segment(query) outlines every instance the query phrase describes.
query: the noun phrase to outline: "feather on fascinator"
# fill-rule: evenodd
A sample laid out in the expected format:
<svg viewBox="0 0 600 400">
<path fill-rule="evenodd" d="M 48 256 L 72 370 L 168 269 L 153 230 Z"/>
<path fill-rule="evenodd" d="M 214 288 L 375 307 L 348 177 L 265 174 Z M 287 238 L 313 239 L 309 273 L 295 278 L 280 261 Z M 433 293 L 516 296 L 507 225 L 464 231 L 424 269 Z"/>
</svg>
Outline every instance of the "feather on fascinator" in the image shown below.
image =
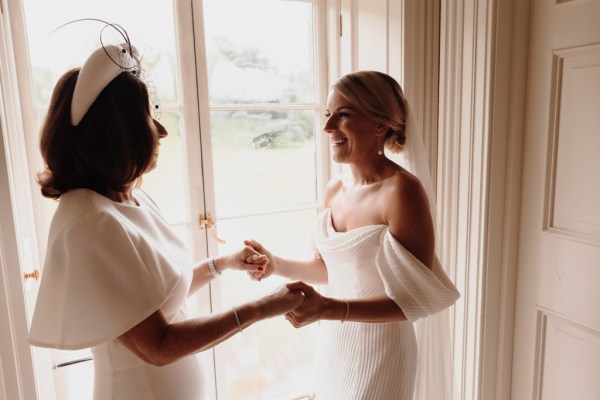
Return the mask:
<svg viewBox="0 0 600 400">
<path fill-rule="evenodd" d="M 92 53 L 81 68 L 75 87 L 71 107 L 71 124 L 77 127 L 95 100 L 105 87 L 122 72 L 129 71 L 136 73 L 140 64 L 139 56 L 136 48 L 129 44 L 125 43 L 120 45 L 106 45 L 99 48 Z"/>
</svg>

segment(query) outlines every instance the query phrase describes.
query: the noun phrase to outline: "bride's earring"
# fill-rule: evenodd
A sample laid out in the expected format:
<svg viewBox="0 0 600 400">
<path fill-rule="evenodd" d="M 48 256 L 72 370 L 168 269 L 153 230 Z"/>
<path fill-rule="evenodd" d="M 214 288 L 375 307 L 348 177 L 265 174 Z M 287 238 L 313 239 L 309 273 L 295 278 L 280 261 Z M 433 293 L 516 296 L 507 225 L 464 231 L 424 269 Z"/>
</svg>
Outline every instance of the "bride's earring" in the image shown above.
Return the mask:
<svg viewBox="0 0 600 400">
<path fill-rule="evenodd" d="M 381 139 L 381 135 L 379 135 L 378 138 L 378 144 L 379 146 L 378 155 L 382 155 L 383 153 L 383 149 Z"/>
</svg>

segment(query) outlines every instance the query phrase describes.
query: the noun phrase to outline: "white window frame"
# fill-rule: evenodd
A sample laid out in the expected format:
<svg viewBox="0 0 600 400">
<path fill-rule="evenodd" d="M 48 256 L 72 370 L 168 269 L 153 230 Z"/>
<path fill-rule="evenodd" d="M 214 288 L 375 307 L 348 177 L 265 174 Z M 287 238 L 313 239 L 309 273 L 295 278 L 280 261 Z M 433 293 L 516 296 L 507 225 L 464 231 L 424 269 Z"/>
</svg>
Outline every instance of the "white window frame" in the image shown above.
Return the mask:
<svg viewBox="0 0 600 400">
<path fill-rule="evenodd" d="M 0 0 L 2 20 L 0 49 L 2 53 L 0 76 L 2 84 L 2 111 L 0 119 L 3 136 L 2 143 L 10 149 L 4 152 L 14 158 L 8 159 L 0 158 L 7 170 L 0 169 L 0 182 L 8 182 L 7 191 L 3 191 L 2 199 L 10 199 L 10 207 L 1 212 L 2 221 L 15 221 L 13 226 L 3 224 L 8 230 L 2 243 L 3 251 L 0 263 L 3 272 L 10 272 L 10 276 L 3 275 L 0 284 L 15 288 L 21 287 L 23 273 L 35 269 L 41 270 L 46 249 L 46 241 L 36 239 L 47 237 L 50 221 L 47 217 L 44 202 L 33 179 L 43 165 L 39 152 L 34 95 L 27 45 L 24 12 L 21 0 Z M 182 113 L 186 128 L 202 134 L 186 136 L 187 168 L 202 172 L 202 159 L 211 162 L 210 142 L 209 109 L 199 104 L 208 104 L 205 55 L 203 50 L 202 9 L 202 0 L 174 0 L 174 10 L 181 79 L 194 84 L 181 83 L 182 103 L 191 104 L 198 113 Z M 32 398 L 55 399 L 54 377 L 50 368 L 41 373 L 34 366 L 37 361 L 52 366 L 50 350 L 30 346 L 26 340 L 31 317 L 26 310 L 33 311 L 34 304 L 25 307 L 26 296 L 13 290 L 6 293 L 11 297 L 4 304 L 9 313 L 5 319 L 18 324 L 11 330 L 12 358 L 17 360 L 14 367 L 16 384 L 8 387 L 8 398 L 13 398 L 13 388 L 19 392 L 14 398 Z M 204 195 L 206 186 L 213 185 L 212 174 L 205 174 L 201 180 L 189 173 L 190 213 L 196 216 L 215 209 L 214 197 Z M 193 255 L 196 259 L 206 258 L 209 254 L 217 254 L 217 241 L 207 230 L 193 229 L 191 240 Z M 326 60 L 327 53 L 325 23 L 326 0 L 294 0 L 315 3 L 317 38 L 317 59 Z M 318 169 L 324 173 L 317 177 L 319 201 L 314 206 L 318 209 L 324 186 L 329 178 L 328 138 L 317 133 Z M 322 107 L 327 91 L 326 69 L 324 60 L 320 66 L 316 84 L 319 89 L 316 109 Z M 209 305 L 211 294 L 209 285 L 198 292 L 196 304 Z M 318 112 L 316 132 L 321 132 L 322 114 Z M 201 307 L 194 311 L 209 313 L 211 306 Z M 214 374 L 209 392 L 216 393 Z M 193 39 L 194 52 L 189 51 L 191 43 L 179 38 Z"/>
<path fill-rule="evenodd" d="M 195 121 L 188 121 L 193 124 L 199 123 L 200 136 L 193 139 L 198 141 L 192 145 L 188 144 L 188 157 L 195 160 L 198 164 L 194 171 L 204 171 L 203 181 L 206 188 L 214 188 L 213 173 L 203 166 L 212 165 L 213 156 L 211 142 L 210 111 L 224 109 L 228 106 L 209 106 L 207 61 L 204 46 L 204 17 L 202 0 L 191 0 L 192 25 L 187 26 L 186 10 L 182 8 L 176 10 L 180 35 L 188 35 L 193 27 L 195 60 L 188 47 L 188 54 L 183 54 L 180 59 L 186 66 L 195 66 L 195 71 L 187 70 L 182 78 L 195 83 L 197 94 L 184 94 L 184 101 L 194 101 L 198 106 L 199 114 Z M 294 0 L 314 4 L 314 17 L 316 33 L 315 69 L 317 73 L 315 83 L 317 90 L 314 108 L 318 116 L 315 120 L 315 138 L 317 157 L 316 170 L 321 173 L 317 175 L 317 200 L 315 204 L 272 210 L 265 210 L 265 213 L 311 209 L 320 209 L 322 205 L 322 195 L 326 184 L 330 177 L 331 165 L 327 135 L 320 134 L 324 121 L 324 112 L 317 112 L 324 109 L 328 89 L 327 72 L 327 37 L 326 18 L 327 0 Z M 217 279 L 200 291 L 200 304 L 212 304 L 211 308 L 220 308 L 220 300 L 213 295 L 220 292 L 220 283 Z M 202 236 L 196 239 L 205 241 L 206 256 L 218 254 L 218 244 L 216 236 L 205 230 Z M 213 190 L 202 191 L 204 208 L 198 208 L 198 213 L 211 213 L 215 215 L 216 206 Z M 216 366 L 210 370 L 212 375 L 210 393 L 220 393 L 218 375 L 224 375 L 217 370 L 215 349 L 210 350 L 210 364 Z M 264 109 L 297 109 L 301 106 L 269 106 Z M 179 41 L 181 53 L 186 46 Z M 207 308 L 198 310 L 205 312 L 211 312 Z M 224 219 L 236 216 L 224 216 Z M 182 88 L 189 86 L 183 83 Z M 201 199 L 194 199 L 199 203 Z"/>
<path fill-rule="evenodd" d="M 37 237 L 39 230 L 38 225 L 40 216 L 35 214 L 30 182 L 31 159 L 27 157 L 27 149 L 30 145 L 25 134 L 28 123 L 32 121 L 23 110 L 22 99 L 28 96 L 22 91 L 23 81 L 29 78 L 17 75 L 19 54 L 16 50 L 24 45 L 12 32 L 22 27 L 18 24 L 22 19 L 22 10 L 19 3 L 6 3 L 0 0 L 0 120 L 2 135 L 0 178 L 2 186 L 2 206 L 0 210 L 1 230 L 1 259 L 0 263 L 4 296 L 0 302 L 3 307 L 4 326 L 7 336 L 3 336 L 0 370 L 3 374 L 5 397 L 18 399 L 36 398 L 39 393 L 54 393 L 54 385 L 50 369 L 46 374 L 37 374 L 33 364 L 40 362 L 50 365 L 50 353 L 44 349 L 32 348 L 27 341 L 28 329 L 31 316 L 27 312 L 31 307 L 24 292 L 24 274 L 40 269 L 40 254 Z M 13 371 L 13 381 L 6 379 L 5 371 Z M 38 290 L 35 284 L 31 290 Z M 12 349 L 7 348 L 10 343 Z"/>
</svg>

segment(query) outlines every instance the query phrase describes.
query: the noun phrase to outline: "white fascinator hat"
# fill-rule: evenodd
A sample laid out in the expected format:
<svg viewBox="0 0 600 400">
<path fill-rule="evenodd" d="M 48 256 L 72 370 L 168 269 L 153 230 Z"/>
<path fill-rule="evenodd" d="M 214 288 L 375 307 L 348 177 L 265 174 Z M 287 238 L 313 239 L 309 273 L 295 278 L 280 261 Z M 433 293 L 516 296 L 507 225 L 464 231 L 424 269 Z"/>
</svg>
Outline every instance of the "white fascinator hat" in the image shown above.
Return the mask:
<svg viewBox="0 0 600 400">
<path fill-rule="evenodd" d="M 98 22 L 104 24 L 100 32 L 100 42 L 101 46 L 91 53 L 81 68 L 77 79 L 71 105 L 71 122 L 72 126 L 78 126 L 98 96 L 110 82 L 123 72 L 129 72 L 142 79 L 141 59 L 137 49 L 132 45 L 127 32 L 120 25 L 95 18 L 84 18 L 67 22 L 53 30 L 53 32 L 71 24 L 85 21 Z M 104 44 L 103 35 L 107 28 L 112 28 L 114 32 L 121 36 L 123 43 L 119 44 Z"/>
<path fill-rule="evenodd" d="M 87 59 L 80 70 L 75 87 L 71 107 L 71 125 L 78 126 L 89 109 L 105 87 L 122 72 L 130 72 L 136 74 L 140 74 L 140 59 L 136 48 L 127 42 L 119 45 L 104 45 L 93 52 Z"/>
</svg>

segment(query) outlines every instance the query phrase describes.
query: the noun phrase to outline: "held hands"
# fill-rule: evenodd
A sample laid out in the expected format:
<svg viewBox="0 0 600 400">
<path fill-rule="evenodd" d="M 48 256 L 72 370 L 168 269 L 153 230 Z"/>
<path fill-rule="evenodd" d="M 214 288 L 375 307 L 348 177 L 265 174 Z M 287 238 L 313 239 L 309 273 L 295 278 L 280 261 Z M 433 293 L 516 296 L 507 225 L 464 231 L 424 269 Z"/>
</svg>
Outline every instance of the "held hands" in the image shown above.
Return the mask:
<svg viewBox="0 0 600 400">
<path fill-rule="evenodd" d="M 286 319 L 295 327 L 299 328 L 319 320 L 324 319 L 329 301 L 329 299 L 320 295 L 314 288 L 300 281 L 289 283 L 262 299 L 264 304 L 268 307 L 266 313 L 268 317 L 284 314 Z"/>
<path fill-rule="evenodd" d="M 299 328 L 319 320 L 324 319 L 328 304 L 328 299 L 322 296 L 312 287 L 300 281 L 286 284 L 286 287 L 290 290 L 296 290 L 301 291 L 304 295 L 304 301 L 296 308 L 286 313 L 285 317 L 294 327 Z"/>
<path fill-rule="evenodd" d="M 295 309 L 303 304 L 305 297 L 303 291 L 296 289 L 292 289 L 287 286 L 282 286 L 282 287 L 261 299 L 261 303 L 264 308 L 264 316 L 271 317 L 283 314 Z"/>
<path fill-rule="evenodd" d="M 268 261 L 268 266 L 265 264 L 263 269 L 257 269 L 253 271 L 248 271 L 248 274 L 252 280 L 260 281 L 264 278 L 268 277 L 275 273 L 276 269 L 276 263 L 272 254 L 272 253 L 262 246 L 262 244 L 254 240 L 245 240 L 244 245 L 254 250 L 258 254 L 265 256 Z M 251 257 L 247 259 L 246 258 L 246 262 L 251 262 Z"/>
<path fill-rule="evenodd" d="M 298 328 L 326 318 L 326 313 L 331 310 L 331 300 L 323 296 L 312 287 L 300 281 L 287 284 L 263 299 L 269 306 L 268 316 L 284 314 L 286 318 L 294 327 Z M 259 281 L 276 273 L 277 269 L 276 259 L 270 251 L 263 247 L 261 243 L 251 239 L 244 241 L 245 248 L 239 255 L 247 254 L 243 260 L 245 265 L 259 265 L 254 268 L 237 268 L 246 271 L 252 280 Z"/>
<path fill-rule="evenodd" d="M 217 270 L 221 272 L 226 269 L 232 270 L 245 271 L 249 274 L 253 274 L 257 275 L 263 273 L 266 269 L 267 264 L 270 262 L 267 256 L 258 252 L 252 246 L 247 245 L 239 251 L 219 257 L 215 259 L 215 265 Z"/>
</svg>

